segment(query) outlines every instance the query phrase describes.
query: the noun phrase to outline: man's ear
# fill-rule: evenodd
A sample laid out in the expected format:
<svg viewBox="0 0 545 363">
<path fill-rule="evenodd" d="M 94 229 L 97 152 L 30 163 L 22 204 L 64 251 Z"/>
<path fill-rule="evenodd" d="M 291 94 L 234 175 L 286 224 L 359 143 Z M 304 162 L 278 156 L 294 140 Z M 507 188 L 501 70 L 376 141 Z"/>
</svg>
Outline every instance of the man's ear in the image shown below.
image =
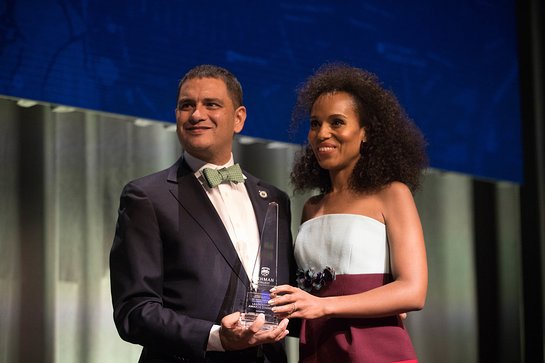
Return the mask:
<svg viewBox="0 0 545 363">
<path fill-rule="evenodd" d="M 236 133 L 240 133 L 243 129 L 246 118 L 246 108 L 243 106 L 239 106 L 235 111 L 234 128 L 234 132 Z"/>
</svg>

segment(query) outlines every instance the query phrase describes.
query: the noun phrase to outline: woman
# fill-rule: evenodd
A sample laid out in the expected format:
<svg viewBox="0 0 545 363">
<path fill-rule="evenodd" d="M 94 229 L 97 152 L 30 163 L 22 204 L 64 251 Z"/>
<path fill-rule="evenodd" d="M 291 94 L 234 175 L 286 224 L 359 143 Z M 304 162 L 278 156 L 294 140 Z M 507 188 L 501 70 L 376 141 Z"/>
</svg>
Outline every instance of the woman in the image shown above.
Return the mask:
<svg viewBox="0 0 545 363">
<path fill-rule="evenodd" d="M 270 303 L 277 315 L 303 319 L 300 340 L 300 358 L 302 362 L 416 362 L 416 355 L 400 317 L 405 312 L 423 309 L 427 288 L 427 266 L 423 232 L 412 194 L 417 189 L 421 172 L 426 164 L 423 137 L 407 116 L 392 93 L 382 88 L 374 75 L 360 69 L 344 65 L 335 64 L 321 67 L 300 89 L 293 119 L 296 123 L 303 118 L 310 119 L 308 145 L 294 166 L 291 177 L 296 191 L 319 189 L 320 194 L 310 198 L 304 206 L 301 224 L 294 247 L 300 271 L 298 278 L 299 288 L 286 285 L 275 287 Z"/>
</svg>

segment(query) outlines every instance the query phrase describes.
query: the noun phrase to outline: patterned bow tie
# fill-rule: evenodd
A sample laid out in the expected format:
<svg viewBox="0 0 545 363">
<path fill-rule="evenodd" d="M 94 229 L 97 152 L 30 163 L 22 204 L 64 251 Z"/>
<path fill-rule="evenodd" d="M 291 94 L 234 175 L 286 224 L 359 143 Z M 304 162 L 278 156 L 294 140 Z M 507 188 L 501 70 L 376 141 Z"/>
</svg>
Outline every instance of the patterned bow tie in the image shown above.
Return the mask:
<svg viewBox="0 0 545 363">
<path fill-rule="evenodd" d="M 206 180 L 208 185 L 212 188 L 217 186 L 224 181 L 228 181 L 236 183 L 244 183 L 244 179 L 241 168 L 238 163 L 229 167 L 220 169 L 204 168 L 202 172 Z"/>
</svg>

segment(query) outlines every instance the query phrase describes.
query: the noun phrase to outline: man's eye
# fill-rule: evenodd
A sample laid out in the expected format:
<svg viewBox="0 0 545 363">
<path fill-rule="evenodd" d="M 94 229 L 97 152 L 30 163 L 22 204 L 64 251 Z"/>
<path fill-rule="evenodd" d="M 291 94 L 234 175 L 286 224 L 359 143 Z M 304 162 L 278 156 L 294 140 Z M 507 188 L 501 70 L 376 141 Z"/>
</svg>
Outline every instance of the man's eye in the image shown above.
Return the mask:
<svg viewBox="0 0 545 363">
<path fill-rule="evenodd" d="M 191 108 L 192 106 L 192 104 L 188 103 L 179 103 L 178 105 L 178 109 L 181 110 L 187 110 Z"/>
<path fill-rule="evenodd" d="M 310 120 L 310 128 L 315 128 L 319 127 L 319 122 L 315 120 Z"/>
</svg>

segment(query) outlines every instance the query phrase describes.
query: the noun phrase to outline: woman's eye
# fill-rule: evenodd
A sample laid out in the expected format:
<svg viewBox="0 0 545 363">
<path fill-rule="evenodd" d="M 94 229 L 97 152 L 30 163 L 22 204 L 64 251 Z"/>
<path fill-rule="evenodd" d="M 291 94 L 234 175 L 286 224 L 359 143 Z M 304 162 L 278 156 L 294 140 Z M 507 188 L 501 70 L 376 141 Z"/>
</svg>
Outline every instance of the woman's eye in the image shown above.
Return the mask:
<svg viewBox="0 0 545 363">
<path fill-rule="evenodd" d="M 340 119 L 335 119 L 332 121 L 332 125 L 335 126 L 340 126 L 344 124 L 344 121 Z"/>
</svg>

